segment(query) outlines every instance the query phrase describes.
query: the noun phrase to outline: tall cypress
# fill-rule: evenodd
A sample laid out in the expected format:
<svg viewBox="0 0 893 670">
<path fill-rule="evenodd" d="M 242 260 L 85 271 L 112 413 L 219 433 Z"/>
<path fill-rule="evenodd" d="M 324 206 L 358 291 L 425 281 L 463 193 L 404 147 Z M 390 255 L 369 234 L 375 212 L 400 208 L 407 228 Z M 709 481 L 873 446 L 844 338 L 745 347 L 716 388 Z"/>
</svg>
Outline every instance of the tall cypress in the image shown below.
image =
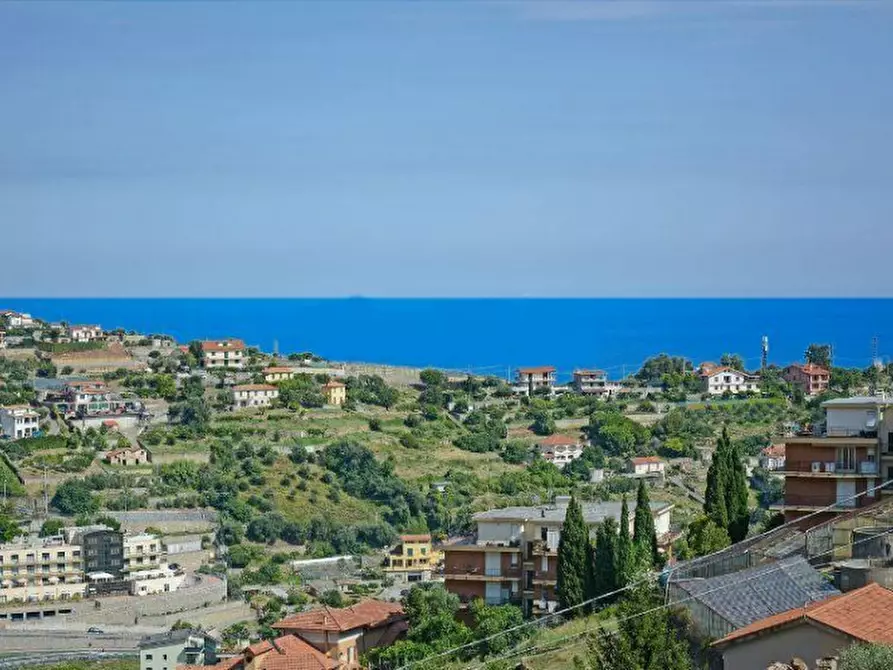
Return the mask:
<svg viewBox="0 0 893 670">
<path fill-rule="evenodd" d="M 617 547 L 618 541 L 618 533 L 617 522 L 611 517 L 607 517 L 598 527 L 596 535 L 593 586 L 594 596 L 600 596 L 612 592 L 618 587 L 619 568 Z"/>
<path fill-rule="evenodd" d="M 617 578 L 616 580 L 618 588 L 626 586 L 630 582 L 634 572 L 633 547 L 629 527 L 629 510 L 626 496 L 624 495 L 622 499 L 619 526 L 619 531 L 617 539 Z"/>
<path fill-rule="evenodd" d="M 728 533 L 733 543 L 737 543 L 746 538 L 750 519 L 750 512 L 748 508 L 748 488 L 746 470 L 739 449 L 730 445 L 727 451 L 728 462 L 726 469 L 729 478 L 726 488 L 726 504 L 729 518 Z"/>
<path fill-rule="evenodd" d="M 557 574 L 556 591 L 561 609 L 576 607 L 590 597 L 592 574 L 592 553 L 588 530 L 579 504 L 573 496 L 568 505 L 561 532 L 557 554 Z M 577 608 L 573 614 L 582 614 L 582 608 Z"/>
<path fill-rule="evenodd" d="M 633 543 L 638 553 L 642 558 L 643 562 L 650 568 L 659 563 L 659 558 L 655 525 L 650 506 L 650 500 L 644 479 L 640 479 L 637 494 L 636 508 L 634 514 L 634 526 Z"/>
<path fill-rule="evenodd" d="M 718 526 L 725 529 L 729 524 L 729 516 L 727 506 L 727 486 L 728 476 L 726 472 L 728 461 L 726 454 L 728 437 L 727 431 L 724 429 L 722 437 L 718 440 L 707 475 L 707 481 L 704 506 L 705 514 Z"/>
</svg>

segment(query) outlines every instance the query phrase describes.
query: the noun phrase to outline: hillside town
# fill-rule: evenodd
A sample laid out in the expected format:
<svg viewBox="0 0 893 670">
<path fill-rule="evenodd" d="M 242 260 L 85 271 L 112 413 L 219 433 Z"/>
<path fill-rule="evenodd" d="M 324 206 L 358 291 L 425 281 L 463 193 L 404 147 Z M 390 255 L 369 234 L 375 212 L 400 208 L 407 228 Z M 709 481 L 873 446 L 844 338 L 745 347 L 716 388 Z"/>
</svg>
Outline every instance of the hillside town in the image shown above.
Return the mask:
<svg viewBox="0 0 893 670">
<path fill-rule="evenodd" d="M 666 659 L 666 669 L 836 668 L 853 648 L 893 645 L 893 625 L 872 614 L 893 606 L 893 501 L 888 484 L 893 478 L 893 371 L 879 362 L 865 369 L 835 367 L 829 346 L 806 343 L 804 360 L 781 366 L 768 363 L 747 371 L 740 356 L 726 353 L 714 364 L 661 353 L 621 380 L 589 367 L 562 374 L 552 365 L 517 367 L 507 379 L 459 371 L 335 363 L 310 352 L 267 353 L 236 338 L 176 342 L 171 336 L 44 320 L 18 311 L 0 312 L 0 667 L 27 667 L 36 660 L 122 658 L 143 670 L 342 668 L 584 667 L 617 669 L 647 653 Z"/>
</svg>

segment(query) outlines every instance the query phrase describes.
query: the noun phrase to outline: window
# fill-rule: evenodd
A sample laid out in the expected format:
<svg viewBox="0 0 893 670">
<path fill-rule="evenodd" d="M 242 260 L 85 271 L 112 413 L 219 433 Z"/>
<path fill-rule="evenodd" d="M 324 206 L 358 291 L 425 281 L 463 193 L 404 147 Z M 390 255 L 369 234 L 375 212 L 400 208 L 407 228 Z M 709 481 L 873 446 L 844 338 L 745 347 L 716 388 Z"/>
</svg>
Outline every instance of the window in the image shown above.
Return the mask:
<svg viewBox="0 0 893 670">
<path fill-rule="evenodd" d="M 145 660 L 153 660 L 153 658 L 152 654 L 147 653 L 146 655 L 145 653 Z"/>
<path fill-rule="evenodd" d="M 406 556 L 411 557 L 413 556 L 413 549 L 411 548 L 407 548 Z"/>
<path fill-rule="evenodd" d="M 163 654 L 162 659 L 163 660 L 168 660 L 167 654 Z"/>
</svg>

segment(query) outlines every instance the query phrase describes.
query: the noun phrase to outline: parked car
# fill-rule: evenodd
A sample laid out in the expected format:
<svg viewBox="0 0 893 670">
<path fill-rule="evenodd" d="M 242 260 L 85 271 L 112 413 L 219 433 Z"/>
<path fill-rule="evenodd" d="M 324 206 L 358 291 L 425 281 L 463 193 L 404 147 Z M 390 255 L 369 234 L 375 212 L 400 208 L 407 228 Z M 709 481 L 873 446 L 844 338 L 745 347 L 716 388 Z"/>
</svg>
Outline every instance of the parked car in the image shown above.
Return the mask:
<svg viewBox="0 0 893 670">
<path fill-rule="evenodd" d="M 97 627 L 93 626 L 93 627 L 88 628 L 87 633 L 90 634 L 104 634 L 104 631 Z"/>
</svg>

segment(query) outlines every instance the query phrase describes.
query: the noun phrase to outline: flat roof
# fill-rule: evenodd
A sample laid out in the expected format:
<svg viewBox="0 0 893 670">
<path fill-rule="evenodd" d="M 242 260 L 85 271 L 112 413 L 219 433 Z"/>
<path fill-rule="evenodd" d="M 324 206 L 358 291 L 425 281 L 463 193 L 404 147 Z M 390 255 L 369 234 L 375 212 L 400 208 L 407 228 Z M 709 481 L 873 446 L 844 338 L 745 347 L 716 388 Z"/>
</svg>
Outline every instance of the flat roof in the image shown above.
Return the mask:
<svg viewBox="0 0 893 670">
<path fill-rule="evenodd" d="M 893 404 L 893 398 L 889 398 L 876 396 L 856 396 L 847 398 L 838 398 L 826 401 L 822 403 L 822 407 L 844 407 L 851 406 L 855 407 L 866 406 L 884 406 Z"/>
<path fill-rule="evenodd" d="M 567 509 L 567 503 L 527 507 L 512 507 L 483 511 L 472 516 L 474 521 L 494 521 L 498 520 L 519 521 L 537 520 L 547 522 L 560 523 L 564 521 Z M 608 517 L 619 519 L 622 503 L 614 501 L 596 503 L 586 502 L 581 503 L 584 520 L 588 524 L 598 523 Z M 651 513 L 660 513 L 670 510 L 674 506 L 670 503 L 650 502 Z M 628 506 L 631 519 L 636 506 L 635 501 L 630 501 Z"/>
</svg>

